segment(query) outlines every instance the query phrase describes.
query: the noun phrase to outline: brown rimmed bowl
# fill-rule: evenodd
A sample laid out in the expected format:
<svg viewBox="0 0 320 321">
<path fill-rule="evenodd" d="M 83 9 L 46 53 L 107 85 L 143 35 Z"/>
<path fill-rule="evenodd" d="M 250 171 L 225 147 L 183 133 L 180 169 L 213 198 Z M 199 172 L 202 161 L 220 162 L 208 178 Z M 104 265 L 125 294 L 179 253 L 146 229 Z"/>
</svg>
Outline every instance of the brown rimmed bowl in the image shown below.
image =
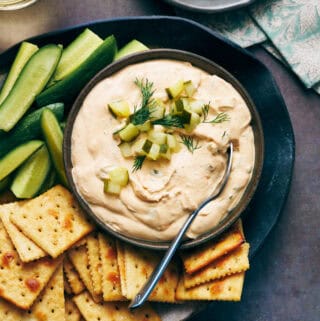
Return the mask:
<svg viewBox="0 0 320 321">
<path fill-rule="evenodd" d="M 246 103 L 251 113 L 252 118 L 251 125 L 253 129 L 255 145 L 255 163 L 251 179 L 242 197 L 237 205 L 216 227 L 195 239 L 187 239 L 181 244 L 181 249 L 192 248 L 220 235 L 236 221 L 247 207 L 253 196 L 259 182 L 263 166 L 264 152 L 264 139 L 260 116 L 251 98 L 238 80 L 223 68 L 212 61 L 208 59 L 190 52 L 172 49 L 155 49 L 131 55 L 124 58 L 109 65 L 98 73 L 83 89 L 75 101 L 69 114 L 64 133 L 64 139 L 63 148 L 66 173 L 71 189 L 83 210 L 87 213 L 100 228 L 110 234 L 126 242 L 142 247 L 157 250 L 166 250 L 171 242 L 154 241 L 139 239 L 119 232 L 114 230 L 99 218 L 91 209 L 88 204 L 78 191 L 72 175 L 71 144 L 72 131 L 74 122 L 85 98 L 97 83 L 110 76 L 129 65 L 157 59 L 168 59 L 188 62 L 210 74 L 214 74 L 222 78 L 233 85 L 240 94 Z"/>
</svg>

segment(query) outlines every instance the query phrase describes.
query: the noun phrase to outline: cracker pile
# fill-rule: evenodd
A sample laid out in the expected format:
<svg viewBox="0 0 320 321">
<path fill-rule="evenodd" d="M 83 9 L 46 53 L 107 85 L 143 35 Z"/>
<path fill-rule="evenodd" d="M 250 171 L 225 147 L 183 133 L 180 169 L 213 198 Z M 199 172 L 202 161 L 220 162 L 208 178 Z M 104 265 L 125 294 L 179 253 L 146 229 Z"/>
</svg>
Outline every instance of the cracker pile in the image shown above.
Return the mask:
<svg viewBox="0 0 320 321">
<path fill-rule="evenodd" d="M 136 248 L 95 230 L 95 226 L 83 214 L 69 191 L 58 185 L 36 198 L 28 201 L 14 202 L 0 205 L 0 320 L 17 320 L 21 321 L 38 320 L 66 321 L 119 320 L 134 320 L 157 321 L 161 319 L 148 303 L 141 308 L 133 311 L 128 310 L 128 300 L 133 299 L 149 277 L 164 253 Z M 189 300 L 227 300 L 238 301 L 241 297 L 245 271 L 249 268 L 248 252 L 249 244 L 245 242 L 241 222 L 240 220 L 220 238 L 195 249 L 181 252 L 171 263 L 150 296 L 149 301 L 176 303 Z"/>
</svg>

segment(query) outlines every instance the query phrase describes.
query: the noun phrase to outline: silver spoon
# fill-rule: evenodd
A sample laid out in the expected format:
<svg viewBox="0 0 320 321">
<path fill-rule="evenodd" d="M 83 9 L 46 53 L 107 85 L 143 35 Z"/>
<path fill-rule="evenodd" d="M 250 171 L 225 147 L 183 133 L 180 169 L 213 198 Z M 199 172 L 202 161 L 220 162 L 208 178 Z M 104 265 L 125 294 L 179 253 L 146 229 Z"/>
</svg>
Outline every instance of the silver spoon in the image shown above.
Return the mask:
<svg viewBox="0 0 320 321">
<path fill-rule="evenodd" d="M 129 306 L 130 309 L 135 309 L 142 305 L 147 299 L 163 274 L 175 253 L 179 247 L 181 243 L 186 232 L 197 215 L 203 207 L 216 198 L 220 195 L 224 188 L 228 180 L 231 171 L 233 154 L 233 145 L 231 141 L 228 150 L 228 160 L 226 169 L 219 189 L 213 194 L 203 202 L 200 205 L 194 212 L 192 212 L 184 224 L 176 237 L 172 242 L 170 246 L 162 259 L 140 291 L 138 293 L 131 302 Z"/>
</svg>

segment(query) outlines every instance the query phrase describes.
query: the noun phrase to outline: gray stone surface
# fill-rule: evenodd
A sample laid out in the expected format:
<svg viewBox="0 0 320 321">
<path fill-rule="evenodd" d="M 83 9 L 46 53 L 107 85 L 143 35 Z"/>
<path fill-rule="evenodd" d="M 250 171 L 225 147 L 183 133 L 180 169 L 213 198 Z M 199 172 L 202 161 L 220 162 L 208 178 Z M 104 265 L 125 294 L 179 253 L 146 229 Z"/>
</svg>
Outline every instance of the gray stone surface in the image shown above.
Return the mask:
<svg viewBox="0 0 320 321">
<path fill-rule="evenodd" d="M 234 321 L 320 321 L 320 203 L 319 199 L 320 185 L 320 97 L 312 92 L 305 90 L 296 77 L 262 49 L 257 47 L 252 50 L 255 55 L 266 64 L 273 74 L 285 99 L 293 124 L 296 140 L 296 160 L 291 190 L 285 207 L 278 223 L 257 255 L 251 263 L 251 269 L 247 274 L 242 302 L 231 304 L 221 303 L 216 310 L 202 313 L 193 320 Z M 172 10 L 159 1 L 143 0 L 41 0 L 31 7 L 15 12 L 0 12 L 0 52 L 16 42 L 28 37 L 55 29 L 99 19 L 123 16 L 162 14 L 171 14 Z"/>
</svg>

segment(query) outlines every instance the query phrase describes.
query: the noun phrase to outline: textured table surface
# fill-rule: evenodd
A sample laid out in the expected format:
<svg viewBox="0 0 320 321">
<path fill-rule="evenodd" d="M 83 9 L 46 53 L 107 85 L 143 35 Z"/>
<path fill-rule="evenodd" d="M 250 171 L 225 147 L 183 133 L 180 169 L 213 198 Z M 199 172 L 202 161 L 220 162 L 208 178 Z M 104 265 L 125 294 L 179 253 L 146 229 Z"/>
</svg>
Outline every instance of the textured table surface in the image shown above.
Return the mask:
<svg viewBox="0 0 320 321">
<path fill-rule="evenodd" d="M 319 321 L 320 317 L 320 202 L 319 198 L 320 184 L 320 97 L 310 91 L 305 90 L 296 77 L 262 49 L 257 47 L 250 50 L 272 71 L 284 97 L 293 125 L 296 141 L 296 160 L 291 189 L 287 203 L 277 224 L 264 245 L 251 263 L 251 268 L 247 275 L 241 303 L 223 303 L 196 316 L 191 320 L 236 321 Z M 41 0 L 31 7 L 14 12 L 0 12 L 0 52 L 24 38 L 52 30 L 93 20 L 125 16 L 167 14 L 173 14 L 171 8 L 159 1 L 151 0 Z"/>
</svg>

